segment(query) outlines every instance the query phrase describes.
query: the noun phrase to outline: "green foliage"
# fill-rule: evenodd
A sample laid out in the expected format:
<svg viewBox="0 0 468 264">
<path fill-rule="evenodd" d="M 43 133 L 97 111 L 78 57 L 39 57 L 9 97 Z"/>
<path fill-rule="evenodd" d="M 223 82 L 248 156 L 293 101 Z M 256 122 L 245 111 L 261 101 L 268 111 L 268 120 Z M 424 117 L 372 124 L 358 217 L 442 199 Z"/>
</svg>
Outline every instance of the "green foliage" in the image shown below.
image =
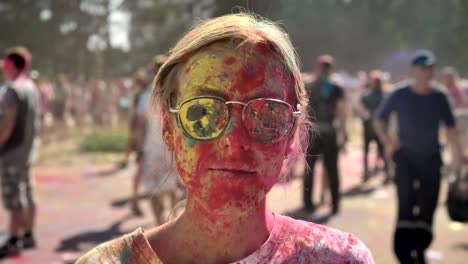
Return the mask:
<svg viewBox="0 0 468 264">
<path fill-rule="evenodd" d="M 462 73 L 468 70 L 468 50 L 466 46 L 468 34 L 468 1 L 460 0 L 441 1 L 437 0 L 306 0 L 297 1 L 290 5 L 288 1 L 283 0 L 281 16 L 298 49 L 306 70 L 312 70 L 314 59 L 318 54 L 327 53 L 333 54 L 337 59 L 339 66 L 353 70 L 379 68 L 390 54 L 403 50 L 413 50 L 423 48 L 433 49 L 441 65 L 450 64 L 460 69 Z"/>
<path fill-rule="evenodd" d="M 305 72 L 311 70 L 316 56 L 322 53 L 330 53 L 336 57 L 338 66 L 352 70 L 380 68 L 388 57 L 400 51 L 422 48 L 432 49 L 439 59 L 440 64 L 451 64 L 465 74 L 468 70 L 468 0 L 299 0 L 295 1 L 279 0 L 260 1 L 254 0 L 180 0 L 174 1 L 156 0 L 4 0 L 0 2 L 0 26 L 2 33 L 0 40 L 0 49 L 15 45 L 24 45 L 31 49 L 33 56 L 33 67 L 52 76 L 62 72 L 70 73 L 74 76 L 94 77 L 127 75 L 137 68 L 150 62 L 154 55 L 167 52 L 183 33 L 200 20 L 242 10 L 251 11 L 276 21 L 281 21 L 292 38 L 302 60 Z M 129 32 L 130 51 L 123 51 L 110 46 L 111 13 L 117 10 L 130 15 Z M 87 48 L 91 38 L 97 36 L 105 43 L 103 51 L 91 51 Z"/>
<path fill-rule="evenodd" d="M 113 131 L 109 133 L 101 132 L 96 132 L 86 136 L 81 140 L 81 147 L 84 151 L 91 152 L 122 152 L 125 150 L 128 140 L 128 134 L 124 130 L 120 131 Z"/>
</svg>

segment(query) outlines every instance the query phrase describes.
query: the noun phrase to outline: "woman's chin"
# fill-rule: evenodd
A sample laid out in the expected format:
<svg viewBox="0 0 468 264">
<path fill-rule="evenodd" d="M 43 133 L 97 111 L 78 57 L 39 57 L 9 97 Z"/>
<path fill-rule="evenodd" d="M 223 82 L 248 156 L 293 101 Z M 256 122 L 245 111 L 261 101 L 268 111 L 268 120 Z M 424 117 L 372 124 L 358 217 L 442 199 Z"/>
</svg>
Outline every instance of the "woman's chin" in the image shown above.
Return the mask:
<svg viewBox="0 0 468 264">
<path fill-rule="evenodd" d="M 241 197 L 239 194 L 235 195 L 229 199 L 229 197 L 225 196 L 224 199 L 217 199 L 213 197 L 212 199 L 204 199 L 198 202 L 205 204 L 203 206 L 209 214 L 219 216 L 240 217 L 244 215 L 249 214 L 253 211 L 258 209 L 259 206 L 263 205 L 266 198 L 266 194 L 264 191 L 260 191 L 252 195 L 245 194 Z"/>
</svg>

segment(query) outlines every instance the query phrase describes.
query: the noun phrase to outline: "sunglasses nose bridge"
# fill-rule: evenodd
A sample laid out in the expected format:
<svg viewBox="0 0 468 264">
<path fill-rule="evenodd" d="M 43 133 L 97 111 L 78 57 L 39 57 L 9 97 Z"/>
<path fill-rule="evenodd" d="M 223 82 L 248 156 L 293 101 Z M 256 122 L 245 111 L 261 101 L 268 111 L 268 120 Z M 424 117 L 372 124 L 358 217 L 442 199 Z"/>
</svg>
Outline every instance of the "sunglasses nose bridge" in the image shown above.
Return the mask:
<svg viewBox="0 0 468 264">
<path fill-rule="evenodd" d="M 243 102 L 237 101 L 227 101 L 226 104 L 228 107 L 229 114 L 229 118 L 228 122 L 226 126 L 225 134 L 233 132 L 235 130 L 240 129 L 244 131 L 245 129 L 243 125 L 243 112 L 247 104 Z M 240 105 L 236 107 L 235 106 L 235 105 Z"/>
<path fill-rule="evenodd" d="M 237 101 L 227 101 L 226 104 L 228 106 L 228 110 L 230 113 L 230 117 L 231 119 L 234 115 L 232 114 L 239 111 L 238 117 L 239 115 L 239 120 L 242 120 L 242 113 L 244 110 L 247 104 L 243 102 Z M 234 105 L 240 105 L 238 109 L 239 110 L 234 110 Z M 237 117 L 237 114 L 236 115 Z"/>
</svg>

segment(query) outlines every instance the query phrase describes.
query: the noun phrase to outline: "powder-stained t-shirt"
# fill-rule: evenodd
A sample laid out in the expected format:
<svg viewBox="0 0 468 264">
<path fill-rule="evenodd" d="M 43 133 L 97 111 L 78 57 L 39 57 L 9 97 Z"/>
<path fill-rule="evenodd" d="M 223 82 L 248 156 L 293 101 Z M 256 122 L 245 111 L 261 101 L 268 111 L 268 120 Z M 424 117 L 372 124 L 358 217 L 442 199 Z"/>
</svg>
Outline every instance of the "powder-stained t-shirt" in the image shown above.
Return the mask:
<svg viewBox="0 0 468 264">
<path fill-rule="evenodd" d="M 275 213 L 275 223 L 268 239 L 259 249 L 243 259 L 234 263 L 239 264 L 262 263 L 312 263 L 316 264 L 327 263 L 350 263 L 348 264 L 358 263 L 367 264 L 374 263 L 371 253 L 365 245 L 351 234 L 346 233 L 324 226 L 309 222 L 294 219 L 284 216 Z M 155 252 L 152 249 L 141 228 L 133 232 L 115 240 L 100 245 L 89 252 L 78 260 L 76 264 L 113 263 L 144 263 L 149 264 L 162 263 Z"/>
<path fill-rule="evenodd" d="M 412 153 L 420 155 L 431 155 L 440 151 L 439 136 L 439 126 L 443 123 L 448 127 L 455 127 L 455 119 L 446 95 L 438 89 L 434 88 L 429 94 L 423 95 L 416 94 L 412 89 L 410 85 L 404 85 L 403 87 L 396 90 L 387 98 L 376 113 L 376 118 L 387 121 L 391 113 L 397 113 L 398 137 L 403 148 Z"/>
</svg>

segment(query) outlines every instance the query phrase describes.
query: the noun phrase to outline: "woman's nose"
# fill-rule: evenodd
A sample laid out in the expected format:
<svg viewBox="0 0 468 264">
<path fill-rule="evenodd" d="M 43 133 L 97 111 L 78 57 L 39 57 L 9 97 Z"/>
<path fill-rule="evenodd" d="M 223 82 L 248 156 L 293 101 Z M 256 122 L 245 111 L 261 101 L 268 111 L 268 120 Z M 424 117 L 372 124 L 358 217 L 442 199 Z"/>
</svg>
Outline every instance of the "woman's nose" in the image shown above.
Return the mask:
<svg viewBox="0 0 468 264">
<path fill-rule="evenodd" d="M 230 105 L 231 111 L 230 119 L 227 126 L 225 131 L 221 138 L 221 143 L 223 148 L 234 150 L 240 150 L 244 151 L 248 149 L 250 144 L 250 139 L 244 126 L 242 122 L 242 111 L 243 107 L 240 105 Z"/>
</svg>

